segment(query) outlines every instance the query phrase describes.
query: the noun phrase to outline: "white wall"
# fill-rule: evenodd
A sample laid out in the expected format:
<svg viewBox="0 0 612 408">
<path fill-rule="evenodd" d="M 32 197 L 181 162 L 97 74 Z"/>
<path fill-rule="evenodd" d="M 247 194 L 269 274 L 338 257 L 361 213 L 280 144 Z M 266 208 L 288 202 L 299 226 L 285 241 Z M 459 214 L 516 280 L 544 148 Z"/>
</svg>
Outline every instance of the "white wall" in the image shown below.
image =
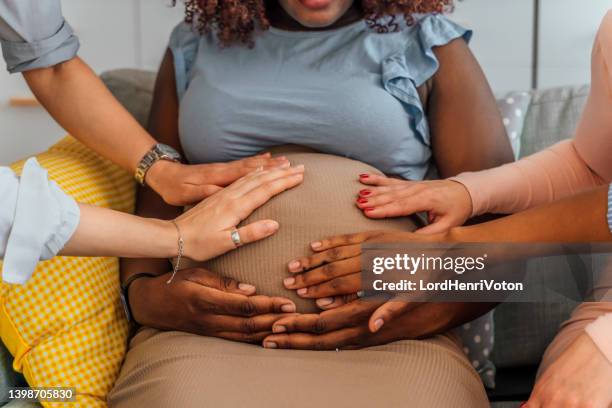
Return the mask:
<svg viewBox="0 0 612 408">
<path fill-rule="evenodd" d="M 475 31 L 470 46 L 482 66 L 493 89 L 499 93 L 510 90 L 525 90 L 531 88 L 532 64 L 533 23 L 534 6 L 533 0 L 467 0 L 457 3 L 451 18 L 462 25 Z"/>
<path fill-rule="evenodd" d="M 80 56 L 98 73 L 111 69 L 130 67 L 155 70 L 161 61 L 171 30 L 183 17 L 183 8 L 179 5 L 174 8 L 170 7 L 171 0 L 62 0 L 64 15 L 73 27 L 81 42 Z M 6 165 L 18 159 L 43 151 L 65 135 L 65 131 L 40 107 L 18 107 L 8 106 L 11 97 L 32 97 L 21 75 L 9 75 L 2 69 L 0 73 L 0 165 Z"/>
<path fill-rule="evenodd" d="M 64 14 L 79 36 L 82 44 L 80 55 L 99 73 L 109 69 L 128 67 L 155 70 L 161 61 L 171 29 L 183 18 L 182 6 L 170 7 L 171 0 L 62 0 Z M 525 90 L 531 88 L 534 5 L 534 0 L 464 0 L 459 2 L 451 18 L 475 31 L 471 48 L 482 66 L 494 90 L 499 93 L 509 90 Z M 589 79 L 590 50 L 598 26 L 606 10 L 612 8 L 612 0 L 540 0 L 541 4 L 539 69 L 537 73 L 540 87 L 547 87 L 587 83 Z M 21 77 L 0 71 L 0 164 L 7 164 L 15 160 L 44 150 L 64 135 L 64 131 L 39 107 L 12 107 L 7 103 L 11 97 L 31 95 Z"/>
<path fill-rule="evenodd" d="M 541 40 L 538 84 L 540 88 L 556 87 L 571 84 L 581 84 L 589 82 L 590 74 L 590 57 L 594 39 L 601 21 L 608 10 L 612 9 L 612 0 L 541 0 L 541 11 L 540 34 Z"/>
</svg>

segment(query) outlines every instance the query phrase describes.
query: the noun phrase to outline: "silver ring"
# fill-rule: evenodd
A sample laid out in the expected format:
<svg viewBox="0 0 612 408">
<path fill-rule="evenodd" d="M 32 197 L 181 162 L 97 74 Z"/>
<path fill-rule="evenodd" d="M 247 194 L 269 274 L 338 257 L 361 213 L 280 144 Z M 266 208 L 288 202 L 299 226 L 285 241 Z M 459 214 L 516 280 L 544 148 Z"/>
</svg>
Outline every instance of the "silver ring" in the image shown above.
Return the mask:
<svg viewBox="0 0 612 408">
<path fill-rule="evenodd" d="M 364 298 L 366 295 L 365 291 L 362 290 L 357 292 L 357 297 L 360 298 Z"/>
<path fill-rule="evenodd" d="M 242 245 L 241 238 L 239 232 L 235 227 L 234 229 L 232 229 L 230 234 L 232 241 L 236 248 L 241 247 Z"/>
</svg>

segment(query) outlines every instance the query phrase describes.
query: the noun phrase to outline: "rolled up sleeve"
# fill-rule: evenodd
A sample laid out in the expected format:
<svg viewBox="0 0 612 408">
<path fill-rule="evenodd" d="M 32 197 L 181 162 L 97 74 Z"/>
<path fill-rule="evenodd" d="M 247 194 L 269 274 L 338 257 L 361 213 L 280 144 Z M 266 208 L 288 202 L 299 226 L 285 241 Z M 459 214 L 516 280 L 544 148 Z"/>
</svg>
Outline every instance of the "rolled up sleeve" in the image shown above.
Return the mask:
<svg viewBox="0 0 612 408">
<path fill-rule="evenodd" d="M 2 267 L 2 278 L 6 283 L 23 284 L 29 280 L 39 261 L 50 259 L 62 249 L 75 232 L 80 220 L 80 211 L 76 202 L 62 191 L 56 183 L 48 179 L 48 174 L 34 158 L 26 162 L 20 179 L 9 168 L 0 168 L 0 192 L 3 196 L 3 203 L 0 207 L 0 254 L 4 259 Z"/>
<path fill-rule="evenodd" d="M 71 27 L 62 17 L 60 0 L 3 0 L 0 4 L 0 43 L 2 47 L 2 53 L 7 65 L 7 70 L 12 73 L 53 66 L 74 58 L 77 54 L 80 44 Z"/>
</svg>

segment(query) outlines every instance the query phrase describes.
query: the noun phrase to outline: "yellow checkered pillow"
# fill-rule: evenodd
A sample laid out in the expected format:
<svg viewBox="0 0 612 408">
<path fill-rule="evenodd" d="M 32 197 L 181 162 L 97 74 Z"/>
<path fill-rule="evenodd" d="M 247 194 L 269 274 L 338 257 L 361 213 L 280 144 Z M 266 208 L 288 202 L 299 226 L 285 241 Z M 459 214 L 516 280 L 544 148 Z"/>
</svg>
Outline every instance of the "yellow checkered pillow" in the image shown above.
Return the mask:
<svg viewBox="0 0 612 408">
<path fill-rule="evenodd" d="M 31 387 L 76 387 L 78 406 L 106 406 L 106 396 L 113 385 L 121 365 L 127 345 L 128 328 L 119 299 L 119 267 L 117 258 L 85 258 L 57 257 L 52 260 L 40 263 L 30 281 L 24 286 L 2 283 L 0 298 L 2 306 L 0 313 L 0 334 L 4 343 L 15 358 L 13 368 L 23 373 Z M 36 158 L 48 171 L 51 179 L 55 180 L 64 190 L 78 201 L 132 213 L 134 205 L 134 182 L 129 174 L 91 151 L 71 137 L 67 137 Z M 11 166 L 18 174 L 24 165 L 22 161 Z M 50 407 L 58 404 L 42 403 Z"/>
</svg>

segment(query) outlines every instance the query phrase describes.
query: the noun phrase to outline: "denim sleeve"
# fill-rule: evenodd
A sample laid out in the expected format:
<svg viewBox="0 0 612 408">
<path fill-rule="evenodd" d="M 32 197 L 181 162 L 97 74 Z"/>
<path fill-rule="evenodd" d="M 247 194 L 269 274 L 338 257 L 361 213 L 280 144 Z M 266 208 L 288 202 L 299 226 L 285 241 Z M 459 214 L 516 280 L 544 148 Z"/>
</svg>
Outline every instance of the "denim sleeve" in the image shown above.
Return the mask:
<svg viewBox="0 0 612 408">
<path fill-rule="evenodd" d="M 608 212 L 607 217 L 608 225 L 610 229 L 610 230 L 612 234 L 612 183 L 609 188 L 608 195 Z"/>
<path fill-rule="evenodd" d="M 6 62 L 7 70 L 12 73 L 53 66 L 76 57 L 79 47 L 79 42 L 72 29 L 62 16 L 60 0 L 1 0 L 0 5 L 0 41 L 3 56 Z"/>
<path fill-rule="evenodd" d="M 2 265 L 2 278 L 5 282 L 24 285 L 31 276 L 39 261 L 50 259 L 62 249 L 75 232 L 80 220 L 80 212 L 77 203 L 60 189 L 56 183 L 48 179 L 48 174 L 35 159 L 30 159 L 25 164 L 20 178 L 8 168 L 0 166 L 0 193 L 3 198 L 0 208 L 0 256 L 4 261 Z"/>
</svg>

